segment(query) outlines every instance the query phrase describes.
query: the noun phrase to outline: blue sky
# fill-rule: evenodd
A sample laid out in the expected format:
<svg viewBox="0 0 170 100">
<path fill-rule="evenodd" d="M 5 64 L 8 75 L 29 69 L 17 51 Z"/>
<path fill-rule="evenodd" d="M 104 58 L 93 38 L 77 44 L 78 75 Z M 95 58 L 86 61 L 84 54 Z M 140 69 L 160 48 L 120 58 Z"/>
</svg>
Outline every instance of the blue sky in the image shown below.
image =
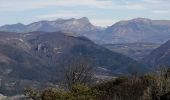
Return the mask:
<svg viewBox="0 0 170 100">
<path fill-rule="evenodd" d="M 20 22 L 26 24 L 36 21 L 43 20 L 54 20 L 58 18 L 65 18 L 63 19 L 73 18 L 88 17 L 91 22 L 96 25 L 101 26 L 107 26 L 111 25 L 116 22 L 122 20 L 126 20 L 140 17 L 144 18 L 159 19 L 166 20 L 170 20 L 170 0 L 0 0 L 0 25 L 9 24 L 19 23 Z"/>
</svg>

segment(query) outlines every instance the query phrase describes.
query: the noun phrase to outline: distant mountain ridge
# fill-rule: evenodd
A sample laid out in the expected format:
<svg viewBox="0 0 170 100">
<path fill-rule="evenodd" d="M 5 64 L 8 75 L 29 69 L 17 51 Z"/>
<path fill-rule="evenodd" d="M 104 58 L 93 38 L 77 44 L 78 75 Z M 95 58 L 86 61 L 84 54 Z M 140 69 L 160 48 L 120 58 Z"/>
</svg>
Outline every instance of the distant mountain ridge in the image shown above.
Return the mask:
<svg viewBox="0 0 170 100">
<path fill-rule="evenodd" d="M 85 32 L 95 30 L 100 28 L 93 25 L 89 22 L 88 18 L 84 17 L 83 18 L 77 19 L 74 18 L 70 19 L 58 19 L 54 21 L 45 21 L 47 20 L 35 22 L 30 24 L 26 25 L 20 23 L 11 25 L 5 25 L 1 27 L 0 26 L 0 31 L 13 32 L 24 33 L 36 31 L 51 32 L 63 31 L 64 32 L 70 32 L 80 34 L 78 33 L 83 33 Z"/>
<path fill-rule="evenodd" d="M 159 43 L 163 43 L 170 39 L 170 21 L 162 20 L 154 20 L 142 18 L 137 18 L 132 20 L 122 21 L 118 22 L 111 26 L 107 28 L 105 34 L 109 34 L 107 35 L 106 35 L 105 39 L 108 40 L 113 43 L 129 43 L 142 42 Z"/>
<path fill-rule="evenodd" d="M 152 43 L 164 43 L 168 40 L 170 39 L 170 20 L 154 20 L 143 18 L 136 18 L 131 20 L 121 21 L 118 22 L 106 28 L 102 28 L 92 25 L 86 16 L 82 18 L 78 19 L 73 18 L 71 19 L 58 19 L 54 21 L 41 21 L 29 24 L 30 25 L 17 24 L 1 26 L 0 31 L 13 32 L 24 33 L 36 31 L 51 32 L 55 32 L 60 31 L 68 33 L 67 35 L 72 35 L 85 36 L 90 39 L 97 43 L 102 44 L 110 44 L 135 43 L 139 42 L 141 43 L 145 42 Z"/>
</svg>

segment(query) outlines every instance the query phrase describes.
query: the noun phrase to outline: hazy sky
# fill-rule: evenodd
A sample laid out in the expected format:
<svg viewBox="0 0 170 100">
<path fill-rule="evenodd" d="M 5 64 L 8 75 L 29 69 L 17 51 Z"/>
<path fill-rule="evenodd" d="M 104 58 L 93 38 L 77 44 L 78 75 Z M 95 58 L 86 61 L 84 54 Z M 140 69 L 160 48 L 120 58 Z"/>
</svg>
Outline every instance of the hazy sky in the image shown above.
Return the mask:
<svg viewBox="0 0 170 100">
<path fill-rule="evenodd" d="M 0 0 L 0 25 L 16 23 L 20 23 L 19 22 L 27 24 L 35 21 L 44 20 L 54 20 L 58 18 L 73 18 L 88 17 L 93 24 L 101 26 L 107 26 L 112 24 L 120 20 L 124 20 L 129 19 L 140 17 L 155 19 L 170 19 L 170 0 Z"/>
</svg>

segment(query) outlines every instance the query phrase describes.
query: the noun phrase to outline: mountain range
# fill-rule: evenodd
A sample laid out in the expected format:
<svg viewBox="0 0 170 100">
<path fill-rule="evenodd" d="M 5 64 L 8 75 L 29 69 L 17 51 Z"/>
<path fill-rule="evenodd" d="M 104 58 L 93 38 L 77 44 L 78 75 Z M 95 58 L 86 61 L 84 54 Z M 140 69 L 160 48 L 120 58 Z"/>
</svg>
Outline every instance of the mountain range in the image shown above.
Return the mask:
<svg viewBox="0 0 170 100">
<path fill-rule="evenodd" d="M 143 43 L 141 42 L 158 43 L 164 43 L 168 40 L 170 39 L 170 33 L 169 35 L 170 29 L 170 21 L 168 20 L 154 20 L 143 18 L 136 18 L 131 20 L 121 21 L 118 22 L 106 28 L 99 27 L 92 24 L 90 22 L 87 17 L 82 17 L 84 18 L 76 19 L 75 18 L 69 19 L 58 19 L 54 21 L 42 21 L 36 22 L 26 25 L 19 23 L 20 24 L 6 25 L 0 27 L 0 31 L 13 32 L 24 33 L 36 31 L 53 32 L 60 31 L 68 33 L 67 35 L 72 35 L 77 36 L 75 35 L 81 36 L 85 36 L 90 39 L 97 43 L 102 44 L 112 44 L 129 43 L 133 43 L 138 42 Z"/>
<path fill-rule="evenodd" d="M 46 20 L 42 21 L 36 22 L 26 25 L 25 25 L 21 23 L 11 25 L 7 25 L 0 27 L 0 31 L 12 32 L 23 33 L 38 31 L 49 32 L 55 32 L 59 31 L 66 32 L 70 34 L 79 35 L 81 33 L 82 33 L 95 30 L 100 29 L 100 28 L 93 25 L 89 22 L 88 18 L 84 17 L 83 18 L 77 19 L 74 18 L 70 19 L 58 19 L 54 21 L 44 21 Z M 76 33 L 78 34 L 75 34 Z"/>
<path fill-rule="evenodd" d="M 106 29 L 106 33 L 104 34 L 109 34 L 104 36 L 106 36 L 105 39 L 106 39 L 110 42 L 115 44 L 116 43 L 129 43 L 140 42 L 159 43 L 163 43 L 169 40 L 170 38 L 170 21 L 168 20 L 154 20 L 142 18 L 131 19 L 133 20 L 122 21 L 118 22 L 111 26 Z"/>
</svg>

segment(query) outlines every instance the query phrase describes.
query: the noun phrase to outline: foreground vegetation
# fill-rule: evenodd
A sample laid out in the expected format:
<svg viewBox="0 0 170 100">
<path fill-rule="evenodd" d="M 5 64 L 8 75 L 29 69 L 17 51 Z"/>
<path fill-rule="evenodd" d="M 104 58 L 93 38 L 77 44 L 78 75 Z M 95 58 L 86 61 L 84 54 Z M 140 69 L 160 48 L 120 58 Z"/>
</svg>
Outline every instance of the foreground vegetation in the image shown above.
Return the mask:
<svg viewBox="0 0 170 100">
<path fill-rule="evenodd" d="M 86 60 L 80 58 L 79 61 L 75 62 L 69 63 L 63 67 L 64 71 L 63 70 L 64 77 L 61 79 L 64 80 L 63 85 L 62 87 L 54 88 L 49 88 L 45 90 L 39 91 L 32 89 L 27 89 L 25 92 L 26 97 L 30 98 L 34 100 L 170 100 L 170 69 L 162 69 L 149 74 L 143 75 L 133 74 L 127 77 L 118 77 L 118 78 L 106 81 L 100 81 L 94 77 L 95 75 L 90 63 L 86 62 Z"/>
<path fill-rule="evenodd" d="M 38 91 L 30 89 L 27 90 L 25 95 L 28 97 L 33 99 L 34 100 L 170 100 L 170 69 L 166 70 L 165 70 L 150 74 L 143 76 L 133 75 L 130 77 L 121 77 L 114 80 L 112 80 L 105 82 L 99 83 L 94 85 L 80 84 L 78 82 L 71 85 L 69 89 L 58 89 L 50 88 L 43 91 Z"/>
</svg>

